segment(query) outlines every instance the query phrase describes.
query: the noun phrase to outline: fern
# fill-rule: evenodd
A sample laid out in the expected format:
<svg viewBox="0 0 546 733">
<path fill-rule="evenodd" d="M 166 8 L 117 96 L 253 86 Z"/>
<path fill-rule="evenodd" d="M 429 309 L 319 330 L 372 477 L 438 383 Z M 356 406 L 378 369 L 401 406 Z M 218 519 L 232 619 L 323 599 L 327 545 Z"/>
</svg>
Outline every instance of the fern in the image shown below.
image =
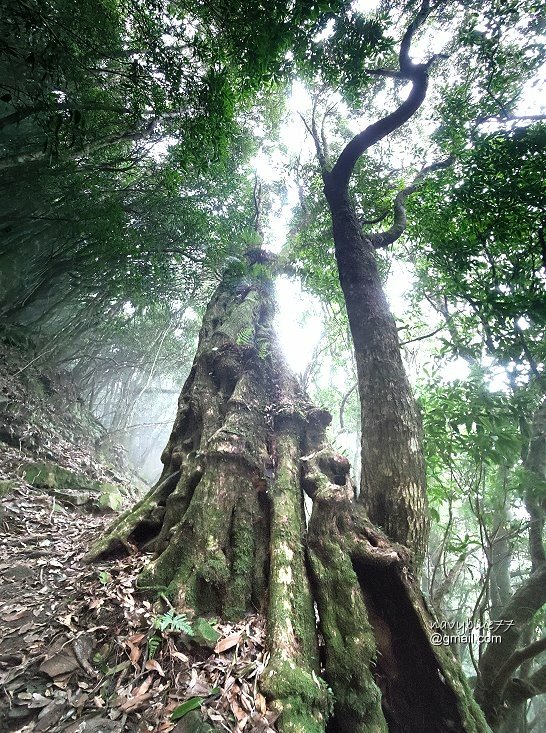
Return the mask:
<svg viewBox="0 0 546 733">
<path fill-rule="evenodd" d="M 262 340 L 258 342 L 258 355 L 260 359 L 265 360 L 269 356 L 270 352 L 270 346 L 268 341 Z"/>
<path fill-rule="evenodd" d="M 175 609 L 171 609 L 160 616 L 156 617 L 153 622 L 153 626 L 160 631 L 174 631 L 184 633 L 189 636 L 193 636 L 193 630 L 190 622 L 185 614 L 176 614 Z"/>
<path fill-rule="evenodd" d="M 254 336 L 254 328 L 251 326 L 244 326 L 239 332 L 237 338 L 237 344 L 240 345 L 248 346 L 252 344 Z"/>
<path fill-rule="evenodd" d="M 148 658 L 153 659 L 158 650 L 162 640 L 161 637 L 155 634 L 149 638 L 147 643 L 148 653 Z"/>
</svg>

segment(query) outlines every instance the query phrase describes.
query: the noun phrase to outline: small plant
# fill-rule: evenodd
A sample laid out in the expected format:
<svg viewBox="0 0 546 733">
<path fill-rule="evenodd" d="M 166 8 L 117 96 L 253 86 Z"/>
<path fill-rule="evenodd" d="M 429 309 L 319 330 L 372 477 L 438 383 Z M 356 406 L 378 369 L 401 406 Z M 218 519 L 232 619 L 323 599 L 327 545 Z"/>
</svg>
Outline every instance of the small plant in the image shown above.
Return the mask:
<svg viewBox="0 0 546 733">
<path fill-rule="evenodd" d="M 270 353 L 270 345 L 269 340 L 263 339 L 259 339 L 257 343 L 258 355 L 261 360 L 267 359 Z"/>
<path fill-rule="evenodd" d="M 237 337 L 237 344 L 241 346 L 248 346 L 252 345 L 254 337 L 254 328 L 250 326 L 244 326 L 240 331 Z"/>
<path fill-rule="evenodd" d="M 99 582 L 103 585 L 107 585 L 111 580 L 112 579 L 110 574 L 109 573 L 105 571 L 101 571 L 98 575 Z"/>
<path fill-rule="evenodd" d="M 161 644 L 162 639 L 159 635 L 155 634 L 149 638 L 147 644 L 148 659 L 153 659 L 159 648 Z"/>
<path fill-rule="evenodd" d="M 175 609 L 171 608 L 165 613 L 159 616 L 155 616 L 152 626 L 160 631 L 168 631 L 181 632 L 189 636 L 193 636 L 193 630 L 190 622 L 185 614 L 177 614 Z"/>
<path fill-rule="evenodd" d="M 333 691 L 331 687 L 327 687 L 327 702 L 328 714 L 329 716 L 333 716 L 334 712 L 335 702 L 335 696 Z"/>
</svg>

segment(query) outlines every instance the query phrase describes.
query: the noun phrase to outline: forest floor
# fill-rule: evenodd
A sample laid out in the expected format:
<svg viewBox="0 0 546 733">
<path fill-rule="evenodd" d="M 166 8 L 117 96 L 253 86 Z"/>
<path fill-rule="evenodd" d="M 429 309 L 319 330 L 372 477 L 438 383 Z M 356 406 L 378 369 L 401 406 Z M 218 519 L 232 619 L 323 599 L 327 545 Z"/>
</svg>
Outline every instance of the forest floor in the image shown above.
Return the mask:
<svg viewBox="0 0 546 733">
<path fill-rule="evenodd" d="M 231 731 L 268 731 L 273 718 L 257 688 L 257 681 L 264 664 L 264 621 L 258 616 L 249 616 L 240 624 L 214 624 L 218 637 L 212 640 L 210 649 L 170 626 L 163 602 L 154 603 L 138 594 L 135 586 L 137 573 L 147 558 L 135 556 L 91 566 L 82 563 L 82 556 L 90 541 L 101 532 L 112 516 L 95 515 L 57 505 L 52 497 L 31 487 L 19 487 L 2 500 L 3 517 L 0 544 L 0 683 L 3 689 L 0 730 L 25 732 L 101 733 L 105 731 L 150 731 L 183 733 L 200 729 L 194 714 L 188 714 L 175 723 L 170 716 L 185 700 L 189 711 L 201 708 L 216 729 Z M 158 619 L 166 628 L 161 632 L 157 627 Z"/>
<path fill-rule="evenodd" d="M 126 470 L 93 451 L 101 432 L 57 374 L 43 373 L 17 350 L 9 350 L 0 342 L 0 732 L 74 733 L 141 732 L 207 733 L 212 730 L 253 733 L 273 733 L 275 716 L 258 690 L 258 679 L 267 662 L 264 618 L 251 614 L 237 624 L 221 623 L 214 619 L 188 619 L 174 611 L 165 597 L 146 597 L 136 589 L 137 574 L 150 558 L 141 554 L 86 566 L 82 559 L 86 550 L 114 518 L 114 511 L 101 511 L 92 490 L 89 501 L 71 501 L 71 489 L 58 491 L 58 487 L 29 483 L 24 467 L 38 461 L 65 477 L 66 471 L 100 487 L 102 481 L 121 489 L 125 505 L 138 494 Z"/>
</svg>

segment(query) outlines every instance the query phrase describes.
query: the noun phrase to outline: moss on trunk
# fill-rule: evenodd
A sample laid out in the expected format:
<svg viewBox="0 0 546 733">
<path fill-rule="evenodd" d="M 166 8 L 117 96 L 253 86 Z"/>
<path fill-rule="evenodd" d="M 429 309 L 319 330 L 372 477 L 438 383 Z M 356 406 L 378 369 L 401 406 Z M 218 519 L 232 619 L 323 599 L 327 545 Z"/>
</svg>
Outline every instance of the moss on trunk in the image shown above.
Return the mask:
<svg viewBox="0 0 546 733">
<path fill-rule="evenodd" d="M 192 370 L 183 388 L 173 430 L 163 455 L 164 471 L 156 486 L 130 511 L 121 516 L 88 553 L 87 560 L 142 548 L 155 554 L 138 581 L 141 588 L 169 590 L 179 608 L 236 618 L 248 610 L 263 609 L 267 616 L 270 661 L 261 678 L 262 691 L 280 715 L 276 726 L 284 733 L 423 733 L 484 733 L 487 729 L 454 661 L 444 649 L 432 647 L 428 636 L 432 621 L 417 588 L 406 548 L 395 544 L 367 521 L 364 504 L 355 502 L 346 459 L 332 451 L 324 437 L 331 416 L 311 403 L 288 371 L 272 332 L 272 283 L 265 272 L 269 257 L 261 251 L 250 253 L 242 274 L 227 273 L 207 309 Z M 313 499 L 313 512 L 307 529 L 304 511 L 304 491 Z"/>
<path fill-rule="evenodd" d="M 489 730 L 482 713 L 474 700 L 456 660 L 445 647 L 432 645 L 430 641 L 434 620 L 424 601 L 413 573 L 408 549 L 395 544 L 367 520 L 362 505 L 353 502 L 348 476 L 344 486 L 332 470 L 326 476 L 314 457 L 306 466 L 306 483 L 314 499 L 308 542 L 312 583 L 319 615 L 319 627 L 324 639 L 326 678 L 331 681 L 336 702 L 334 716 L 336 733 L 362 732 L 419 733 L 423 731 L 481 733 Z M 323 450 L 316 455 L 326 465 L 328 453 Z M 335 456 L 330 456 L 331 463 L 336 464 Z"/>
<path fill-rule="evenodd" d="M 271 279 L 254 276 L 250 261 L 246 278 L 226 276 L 208 306 L 201 330 L 196 357 L 179 399 L 178 412 L 169 441 L 162 455 L 164 470 L 158 482 L 134 508 L 120 517 L 107 534 L 88 553 L 88 560 L 137 546 L 156 555 L 139 578 L 139 587 L 167 591 L 181 607 L 191 607 L 196 613 L 215 612 L 232 618 L 262 604 L 266 588 L 269 559 L 266 550 L 269 534 L 270 510 L 265 473 L 271 461 L 268 448 L 269 430 L 266 414 L 269 386 L 267 356 L 263 351 L 264 333 L 270 332 L 273 307 Z"/>
</svg>

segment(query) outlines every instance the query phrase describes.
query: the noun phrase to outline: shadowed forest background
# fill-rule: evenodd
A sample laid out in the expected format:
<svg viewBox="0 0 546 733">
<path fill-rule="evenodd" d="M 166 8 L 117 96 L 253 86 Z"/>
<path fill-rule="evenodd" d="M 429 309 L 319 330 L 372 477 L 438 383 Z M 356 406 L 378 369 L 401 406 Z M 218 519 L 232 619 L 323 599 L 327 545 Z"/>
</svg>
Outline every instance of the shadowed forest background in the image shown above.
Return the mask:
<svg viewBox="0 0 546 733">
<path fill-rule="evenodd" d="M 544 65 L 546 49 L 546 5 L 538 0 L 212 2 L 148 0 L 0 0 L 0 710 L 0 731 L 247 733 L 544 733 L 546 729 L 546 559 L 543 538 L 546 503 L 546 234 Z"/>
</svg>

